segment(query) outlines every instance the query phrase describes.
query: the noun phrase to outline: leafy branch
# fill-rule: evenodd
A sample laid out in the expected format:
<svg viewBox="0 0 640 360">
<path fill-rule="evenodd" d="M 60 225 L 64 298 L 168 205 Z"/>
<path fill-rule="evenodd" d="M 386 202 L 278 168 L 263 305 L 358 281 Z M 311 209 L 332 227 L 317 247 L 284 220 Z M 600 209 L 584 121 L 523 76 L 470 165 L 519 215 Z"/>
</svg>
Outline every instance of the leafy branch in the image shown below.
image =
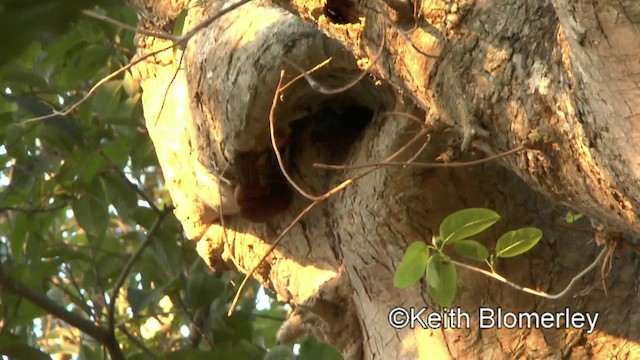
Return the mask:
<svg viewBox="0 0 640 360">
<path fill-rule="evenodd" d="M 455 298 L 457 287 L 457 266 L 477 272 L 504 283 L 524 292 L 548 299 L 557 299 L 566 295 L 578 280 L 594 269 L 607 252 L 609 248 L 605 247 L 591 264 L 572 279 L 565 289 L 556 294 L 549 294 L 545 292 L 521 286 L 510 281 L 495 271 L 495 263 L 498 258 L 510 258 L 526 253 L 534 247 L 542 237 L 542 231 L 534 227 L 527 227 L 507 232 L 498 239 L 493 255 L 482 243 L 470 238 L 482 232 L 500 220 L 500 215 L 489 209 L 479 208 L 470 208 L 453 213 L 446 217 L 440 225 L 438 235 L 432 238 L 431 245 L 421 241 L 413 242 L 408 248 L 394 276 L 394 286 L 401 288 L 407 288 L 417 284 L 422 277 L 426 277 L 429 295 L 435 302 L 444 307 L 450 307 Z M 446 247 L 452 247 L 458 254 L 475 261 L 483 262 L 488 266 L 489 271 L 451 259 L 444 251 Z"/>
</svg>

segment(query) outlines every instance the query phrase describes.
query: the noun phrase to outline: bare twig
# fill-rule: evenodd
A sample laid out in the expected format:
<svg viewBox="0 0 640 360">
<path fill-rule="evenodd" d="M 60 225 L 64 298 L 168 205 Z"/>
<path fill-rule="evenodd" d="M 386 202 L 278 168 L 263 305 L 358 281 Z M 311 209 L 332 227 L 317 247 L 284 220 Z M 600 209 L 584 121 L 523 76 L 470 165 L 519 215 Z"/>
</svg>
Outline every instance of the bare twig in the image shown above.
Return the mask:
<svg viewBox="0 0 640 360">
<path fill-rule="evenodd" d="M 156 120 L 154 121 L 154 125 L 157 124 L 158 120 L 159 120 L 163 110 L 166 103 L 167 96 L 169 92 L 170 87 L 172 86 L 175 80 L 176 79 L 182 65 L 184 57 L 185 57 L 185 51 L 182 51 L 180 55 L 179 61 L 177 66 L 169 83 L 166 88 L 162 99 L 161 106 L 156 117 Z"/>
<path fill-rule="evenodd" d="M 330 191 L 326 193 L 310 204 L 302 211 L 295 218 L 280 234 L 256 264 L 246 275 L 243 281 L 240 285 L 233 300 L 227 316 L 231 316 L 234 312 L 243 290 L 249 280 L 262 263 L 273 251 L 288 232 L 310 211 L 317 205 L 334 194 L 342 190 L 354 182 L 350 179 L 345 181 Z"/>
<path fill-rule="evenodd" d="M 191 330 L 195 329 L 198 332 L 199 336 L 205 340 L 210 348 L 214 349 L 214 344 L 212 340 L 205 334 L 203 328 L 194 315 L 188 309 L 179 293 L 178 293 L 176 297 L 177 298 L 177 302 L 183 312 L 188 318 L 191 324 L 190 329 Z"/>
<path fill-rule="evenodd" d="M 135 336 L 129 332 L 125 325 L 122 324 L 118 326 L 118 329 L 125 334 L 130 341 L 144 352 L 152 359 L 159 359 L 159 357 L 155 354 L 148 348 L 146 347 L 142 341 L 141 341 Z"/>
<path fill-rule="evenodd" d="M 102 149 L 98 150 L 98 152 L 103 158 L 109 162 L 112 168 L 130 188 L 140 196 L 151 208 L 156 214 L 160 214 L 161 210 L 157 206 L 147 195 L 145 192 L 129 180 L 125 173 L 119 168 L 111 158 L 106 155 Z"/>
<path fill-rule="evenodd" d="M 89 10 L 83 10 L 82 13 L 87 16 L 116 26 L 130 31 L 136 33 L 161 39 L 169 40 L 173 42 L 177 42 L 180 38 L 172 34 L 169 34 L 165 32 L 154 32 L 141 29 L 108 17 L 97 13 L 93 11 Z"/>
<path fill-rule="evenodd" d="M 259 260 L 245 276 L 236 293 L 229 309 L 228 316 L 231 316 L 234 312 L 244 288 L 250 279 L 262 263 L 274 250 L 287 233 L 310 211 L 316 206 L 337 193 L 345 189 L 359 179 L 382 167 L 378 166 L 369 169 L 343 182 L 324 194 L 320 196 L 299 213 L 274 241 L 264 254 Z M 385 161 L 390 161 L 394 159 L 411 146 L 415 142 L 419 140 L 423 136 L 428 133 L 428 129 L 423 129 L 411 140 L 400 149 L 388 157 Z M 274 100 L 277 101 L 277 96 Z M 274 134 L 272 133 L 272 140 Z"/>
<path fill-rule="evenodd" d="M 392 20 L 386 12 L 380 12 L 385 19 L 390 25 L 398 33 L 411 45 L 413 49 L 422 55 L 428 58 L 439 58 L 439 55 L 433 55 L 425 52 L 416 45 L 414 41 L 410 38 L 408 34 L 401 30 Z"/>
<path fill-rule="evenodd" d="M 23 126 L 33 122 L 39 121 L 54 117 L 59 115 L 64 116 L 68 115 L 89 99 L 100 87 L 113 78 L 151 57 L 161 53 L 176 46 L 186 46 L 189 40 L 199 32 L 221 17 L 245 4 L 253 0 L 242 0 L 222 10 L 221 10 L 203 22 L 196 26 L 172 44 L 161 49 L 154 51 L 132 61 L 128 64 L 111 73 L 99 81 L 78 101 L 62 111 L 54 111 L 50 114 L 42 116 L 26 119 L 16 125 Z"/>
<path fill-rule="evenodd" d="M 280 78 L 275 92 L 270 111 L 269 118 L 270 137 L 271 139 L 272 148 L 275 154 L 281 171 L 284 176 L 294 189 L 300 193 L 303 196 L 312 201 L 315 201 L 319 199 L 319 197 L 308 193 L 297 184 L 292 178 L 289 174 L 287 170 L 276 142 L 274 121 L 275 110 L 277 106 L 279 96 L 281 92 L 281 87 L 284 76 L 284 69 L 280 73 Z"/>
<path fill-rule="evenodd" d="M 290 86 L 292 85 L 300 79 L 306 76 L 304 75 L 307 74 L 311 74 L 328 64 L 332 59 L 332 57 L 329 57 L 329 58 L 325 60 L 311 69 L 295 77 L 286 84 L 281 87 L 279 92 L 282 93 Z"/>
<path fill-rule="evenodd" d="M 423 120 L 412 114 L 404 112 L 388 111 L 381 113 L 380 116 L 401 116 L 413 121 L 417 124 L 422 127 L 428 127 L 427 124 L 426 120 Z"/>
<path fill-rule="evenodd" d="M 506 151 L 486 158 L 471 161 L 451 163 L 433 163 L 411 162 L 391 162 L 387 161 L 356 165 L 335 165 L 315 163 L 313 165 L 314 167 L 319 168 L 337 170 L 354 169 L 385 166 L 386 167 L 406 167 L 429 168 L 454 168 L 474 166 L 493 161 L 516 153 L 528 149 L 527 145 L 519 145 L 518 147 Z"/>
<path fill-rule="evenodd" d="M 201 23 L 197 25 L 184 35 L 176 43 L 181 45 L 185 44 L 194 36 L 199 32 L 207 27 L 219 18 L 232 11 L 252 1 L 253 0 L 242 0 L 225 8 L 221 10 L 206 20 Z"/>
<path fill-rule="evenodd" d="M 608 251 L 605 257 L 600 270 L 601 272 L 601 278 L 604 291 L 606 297 L 608 297 L 608 290 L 607 288 L 606 279 L 609 274 L 612 267 L 612 258 L 617 246 L 618 242 L 613 240 L 608 247 Z"/>
<path fill-rule="evenodd" d="M 479 268 L 460 262 L 453 260 L 450 261 L 456 265 L 482 274 L 506 284 L 518 290 L 544 298 L 553 300 L 558 299 L 566 295 L 576 283 L 580 279 L 596 267 L 597 265 L 608 252 L 609 250 L 609 246 L 605 246 L 594 261 L 582 271 L 578 275 L 574 276 L 564 290 L 556 294 L 549 294 L 545 292 L 532 289 L 531 288 L 523 287 L 508 280 L 499 274 Z"/>
<path fill-rule="evenodd" d="M 94 308 L 88 305 L 89 304 L 87 300 L 83 294 L 79 285 L 77 282 L 69 264 L 64 262 L 63 268 L 70 282 L 78 295 L 73 294 L 65 287 L 60 284 L 53 283 L 73 299 L 75 299 L 77 305 L 96 321 L 99 321 L 96 316 Z M 58 276 L 57 279 L 61 282 L 62 278 L 61 280 Z"/>
<path fill-rule="evenodd" d="M 327 88 L 323 86 L 309 75 L 311 71 L 307 71 L 301 68 L 296 64 L 286 58 L 282 58 L 303 75 L 306 80 L 312 89 L 326 95 L 333 95 L 341 93 L 349 89 L 355 85 L 366 76 L 380 57 L 384 49 L 386 38 L 384 23 L 382 20 L 380 24 L 383 31 L 382 34 L 382 38 L 379 50 L 375 56 L 370 62 L 366 69 L 361 72 L 356 78 L 345 85 L 334 89 Z"/>
</svg>

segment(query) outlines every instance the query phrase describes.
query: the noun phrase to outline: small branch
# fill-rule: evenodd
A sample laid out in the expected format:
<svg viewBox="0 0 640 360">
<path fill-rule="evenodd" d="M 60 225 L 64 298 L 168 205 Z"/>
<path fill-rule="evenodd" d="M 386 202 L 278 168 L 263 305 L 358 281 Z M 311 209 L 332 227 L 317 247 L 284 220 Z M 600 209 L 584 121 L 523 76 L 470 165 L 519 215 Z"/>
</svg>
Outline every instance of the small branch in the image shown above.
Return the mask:
<svg viewBox="0 0 640 360">
<path fill-rule="evenodd" d="M 50 114 L 42 116 L 27 119 L 18 123 L 17 126 L 24 126 L 30 123 L 47 119 L 60 115 L 65 116 L 72 112 L 85 102 L 104 84 L 127 70 L 151 57 L 177 46 L 185 46 L 191 38 L 200 31 L 208 26 L 219 18 L 245 4 L 253 0 L 243 0 L 220 11 L 195 27 L 172 44 L 158 50 L 154 51 L 132 61 L 128 64 L 113 72 L 99 81 L 79 100 L 67 108 L 63 111 L 54 111 Z"/>
<path fill-rule="evenodd" d="M 28 287 L 19 281 L 6 274 L 4 270 L 0 268 L 0 288 L 8 290 L 25 299 L 45 311 L 52 316 L 63 321 L 90 336 L 106 347 L 112 359 L 117 360 L 124 359 L 124 356 L 116 340 L 108 330 L 96 325 L 92 322 L 73 312 L 68 311 L 46 296 Z"/>
<path fill-rule="evenodd" d="M 108 313 L 108 330 L 113 337 L 115 329 L 115 323 L 114 319 L 115 315 L 115 306 L 119 291 L 129 274 L 134 265 L 140 257 L 142 253 L 151 242 L 165 217 L 174 209 L 171 207 L 167 207 L 158 215 L 152 226 L 149 230 L 146 237 L 140 245 L 140 246 L 125 265 L 120 274 L 114 286 L 109 304 Z"/>
<path fill-rule="evenodd" d="M 228 312 L 228 316 L 231 316 L 234 312 L 244 288 L 250 279 L 262 263 L 274 250 L 287 233 L 310 211 L 316 206 L 328 198 L 345 189 L 359 179 L 371 173 L 380 168 L 379 166 L 368 169 L 364 172 L 344 181 L 340 184 L 316 199 L 298 214 L 294 219 L 280 234 L 265 253 L 253 267 L 245 276 L 236 293 Z M 419 133 L 416 136 L 404 146 L 393 154 L 388 157 L 385 161 L 390 161 L 397 157 L 422 136 L 428 132 L 428 129 L 424 129 Z"/>
<path fill-rule="evenodd" d="M 302 78 L 305 77 L 305 74 L 311 74 L 328 64 L 332 59 L 332 57 L 329 57 L 329 58 L 325 60 L 311 69 L 302 73 L 299 75 L 295 77 L 286 84 L 281 87 L 280 88 L 280 93 L 282 93 L 289 87 Z M 291 63 L 288 59 L 287 61 Z"/>
<path fill-rule="evenodd" d="M 281 171 L 285 178 L 296 191 L 306 198 L 312 201 L 317 201 L 320 197 L 308 193 L 297 184 L 289 174 L 286 168 L 280 152 L 276 142 L 274 119 L 275 111 L 281 91 L 281 87 L 284 76 L 284 69 L 280 73 L 280 77 L 274 96 L 270 110 L 269 117 L 269 121 L 270 137 L 272 148 L 275 154 Z M 290 85 L 293 81 L 289 83 Z"/>
<path fill-rule="evenodd" d="M 482 274 L 506 284 L 518 290 L 544 298 L 553 300 L 558 299 L 566 295 L 576 283 L 580 279 L 595 268 L 609 250 L 609 246 L 605 246 L 594 261 L 586 268 L 577 275 L 573 277 L 564 290 L 556 294 L 548 294 L 548 293 L 521 286 L 510 281 L 497 273 L 478 268 L 464 263 L 453 260 L 450 260 L 453 264 Z"/>
<path fill-rule="evenodd" d="M 162 32 L 154 32 L 141 29 L 119 21 L 102 15 L 90 10 L 85 10 L 81 12 L 87 16 L 116 26 L 130 31 L 134 33 L 138 33 L 144 35 L 166 40 L 169 40 L 173 42 L 177 42 L 180 38 L 171 34 L 166 33 Z"/>
<path fill-rule="evenodd" d="M 284 57 L 283 60 L 289 64 L 302 74 L 312 89 L 323 94 L 329 95 L 333 95 L 341 93 L 349 89 L 355 85 L 366 76 L 380 57 L 384 49 L 386 38 L 384 23 L 384 19 L 380 21 L 380 26 L 382 29 L 382 38 L 379 50 L 366 69 L 361 72 L 356 78 L 345 85 L 334 89 L 330 89 L 323 86 L 309 75 L 311 71 L 306 71 L 293 62 Z"/>
<path fill-rule="evenodd" d="M 68 206 L 68 202 L 64 202 L 58 205 L 50 207 L 34 208 L 25 208 L 8 206 L 6 207 L 0 207 L 0 213 L 7 211 L 15 211 L 29 214 L 40 213 L 52 212 L 63 209 L 64 207 Z"/>
<path fill-rule="evenodd" d="M 409 36 L 409 35 L 400 29 L 392 20 L 386 12 L 382 12 L 379 14 L 383 15 L 384 19 L 389 23 L 391 27 L 397 31 L 412 47 L 413 49 L 422 55 L 428 58 L 436 59 L 440 57 L 439 55 L 435 55 L 429 54 L 420 49 Z"/>
<path fill-rule="evenodd" d="M 201 23 L 197 25 L 184 35 L 177 41 L 176 45 L 178 44 L 182 45 L 187 43 L 192 37 L 200 31 L 206 28 L 216 20 L 221 17 L 230 12 L 248 3 L 253 0 L 242 0 L 221 10 L 220 11 Z"/>
<path fill-rule="evenodd" d="M 388 117 L 389 116 L 401 116 L 413 121 L 414 122 L 418 125 L 424 128 L 428 128 L 426 120 L 423 120 L 412 114 L 404 112 L 391 111 L 387 111 L 382 113 L 381 112 L 380 116 Z"/>
<path fill-rule="evenodd" d="M 149 358 L 154 359 L 159 359 L 159 357 L 155 354 L 148 348 L 139 339 L 129 332 L 125 325 L 120 324 L 122 325 L 118 325 L 118 329 L 125 334 L 130 341 L 136 346 L 149 356 Z"/>
<path fill-rule="evenodd" d="M 357 165 L 347 166 L 349 165 L 335 165 L 315 163 L 313 165 L 314 167 L 319 168 L 337 170 L 355 169 L 385 166 L 404 167 L 411 166 L 409 167 L 428 168 L 454 168 L 474 166 L 493 161 L 516 153 L 528 149 L 527 145 L 520 145 L 517 147 L 489 157 L 477 160 L 463 162 L 449 163 L 432 163 L 410 162 L 392 162 L 388 161 Z"/>
<path fill-rule="evenodd" d="M 318 200 L 314 201 L 303 210 L 296 217 L 280 234 L 252 269 L 247 273 L 239 287 L 230 306 L 228 316 L 232 316 L 234 312 L 244 288 L 250 279 L 262 263 L 273 251 L 288 232 L 310 211 L 317 205 L 334 193 L 336 193 L 345 188 L 353 182 L 351 180 L 347 180 L 331 191 L 320 197 Z"/>
<path fill-rule="evenodd" d="M 211 339 L 204 333 L 202 325 L 198 323 L 196 318 L 188 309 L 179 293 L 178 293 L 176 297 L 178 304 L 183 312 L 188 318 L 190 322 L 190 330 L 195 329 L 199 335 L 199 337 L 203 338 L 210 348 L 210 349 L 214 349 L 214 344 L 212 339 Z"/>
<path fill-rule="evenodd" d="M 96 317 L 93 313 L 92 309 L 82 295 L 77 296 L 64 286 L 63 281 L 60 277 L 56 276 L 53 280 L 48 281 L 51 285 L 59 289 L 72 300 L 70 301 L 77 306 L 85 312 L 89 317 L 97 321 Z"/>
<path fill-rule="evenodd" d="M 168 93 L 175 80 L 180 72 L 185 55 L 186 51 L 181 51 L 179 60 L 175 70 L 169 83 L 166 87 L 162 100 L 161 105 L 155 120 L 154 122 L 154 126 L 155 126 L 160 118 L 165 106 Z"/>
<path fill-rule="evenodd" d="M 109 162 L 112 168 L 132 190 L 133 190 L 151 207 L 154 212 L 158 215 L 162 212 L 153 201 L 149 198 L 145 192 L 129 180 L 125 173 L 117 166 L 113 160 L 104 153 L 104 151 L 100 149 L 98 152 L 107 162 Z"/>
</svg>

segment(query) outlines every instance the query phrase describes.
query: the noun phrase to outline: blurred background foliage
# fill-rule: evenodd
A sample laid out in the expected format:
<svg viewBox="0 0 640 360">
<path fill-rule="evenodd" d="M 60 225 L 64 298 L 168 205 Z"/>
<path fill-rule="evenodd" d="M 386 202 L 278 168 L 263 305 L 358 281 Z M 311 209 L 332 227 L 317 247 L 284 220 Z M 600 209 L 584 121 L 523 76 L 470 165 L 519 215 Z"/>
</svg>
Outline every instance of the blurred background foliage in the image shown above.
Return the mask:
<svg viewBox="0 0 640 360">
<path fill-rule="evenodd" d="M 195 252 L 194 242 L 185 238 L 181 226 L 171 212 L 171 200 L 163 185 L 162 175 L 142 117 L 139 86 L 127 72 L 103 84 L 93 96 L 70 112 L 63 111 L 80 101 L 99 80 L 128 63 L 135 52 L 132 33 L 84 15 L 87 9 L 135 27 L 138 16 L 118 0 L 5 0 L 0 3 L 0 144 L 0 353 L 2 359 L 102 359 L 106 358 L 229 359 L 340 359 L 336 349 L 307 337 L 292 346 L 276 346 L 276 332 L 286 316 L 287 306 L 276 302 L 254 282 L 245 294 L 238 311 L 230 318 L 225 314 L 242 275 L 234 272 L 212 273 Z M 118 297 L 113 297 L 114 289 L 123 281 Z"/>
</svg>

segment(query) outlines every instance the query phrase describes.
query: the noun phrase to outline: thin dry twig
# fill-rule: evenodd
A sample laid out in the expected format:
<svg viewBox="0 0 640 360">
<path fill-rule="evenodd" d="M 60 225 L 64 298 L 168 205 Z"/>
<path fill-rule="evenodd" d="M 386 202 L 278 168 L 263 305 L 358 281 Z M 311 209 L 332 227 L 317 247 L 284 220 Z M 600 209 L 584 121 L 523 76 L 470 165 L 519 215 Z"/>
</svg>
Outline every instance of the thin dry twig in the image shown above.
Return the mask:
<svg viewBox="0 0 640 360">
<path fill-rule="evenodd" d="M 372 166 L 364 172 L 351 178 L 346 180 L 321 196 L 316 196 L 309 194 L 300 187 L 288 174 L 275 140 L 274 113 L 279 96 L 283 89 L 281 87 L 284 71 L 280 73 L 280 79 L 275 92 L 270 113 L 270 133 L 272 146 L 278 160 L 278 163 L 283 174 L 292 186 L 300 193 L 312 202 L 296 216 L 292 222 L 285 228 L 259 260 L 245 276 L 236 293 L 229 310 L 228 317 L 233 314 L 244 288 L 250 279 L 262 263 L 274 250 L 287 233 L 311 210 L 323 201 L 346 188 L 357 180 L 382 167 L 380 166 Z M 368 72 L 380 56 L 384 48 L 385 40 L 384 26 L 382 26 L 383 30 L 383 34 L 379 51 L 374 59 L 370 63 L 368 68 L 361 73 L 355 80 L 342 87 L 335 89 L 327 89 L 318 84 L 309 74 L 325 64 L 323 63 L 308 71 L 300 68 L 292 62 L 286 59 L 294 68 L 301 72 L 301 76 L 295 78 L 285 85 L 285 89 L 303 76 L 313 89 L 324 94 L 335 94 L 343 92 L 347 90 L 361 80 Z M 406 150 L 423 136 L 431 131 L 430 127 L 426 127 L 419 132 L 414 138 L 384 161 L 390 161 Z M 418 118 L 410 114 L 398 113 L 404 115 L 413 120 Z M 422 126 L 426 126 L 419 118 L 418 121 Z M 382 25 L 385 23 L 381 21 Z"/>
<path fill-rule="evenodd" d="M 264 261 L 274 250 L 289 231 L 310 211 L 316 206 L 330 197 L 345 189 L 359 179 L 382 167 L 379 166 L 368 169 L 362 173 L 346 180 L 324 194 L 320 196 L 299 213 L 280 234 L 259 260 L 245 276 L 242 283 L 240 284 L 229 309 L 228 316 L 233 314 L 238 303 L 243 290 L 250 279 Z M 388 157 L 385 161 L 391 161 L 401 154 L 423 136 L 429 132 L 429 129 L 422 129 L 415 137 L 397 151 Z M 274 102 L 277 101 L 277 97 L 274 97 Z M 274 134 L 272 132 L 272 141 Z"/>
<path fill-rule="evenodd" d="M 156 125 L 160 118 L 165 106 L 167 97 L 168 94 L 170 89 L 178 75 L 182 66 L 183 61 L 185 56 L 185 51 L 182 51 L 175 71 L 174 72 L 171 79 L 164 92 L 161 104 L 161 106 L 154 122 L 154 125 Z"/>
<path fill-rule="evenodd" d="M 406 32 L 402 31 L 393 21 L 386 12 L 381 12 L 382 16 L 385 18 L 392 28 L 396 30 L 396 32 L 400 34 L 412 47 L 415 51 L 428 58 L 439 58 L 439 55 L 434 55 L 427 53 L 418 47 L 415 43 L 409 36 Z"/>
<path fill-rule="evenodd" d="M 189 40 L 199 32 L 221 17 L 245 4 L 253 0 L 242 0 L 222 10 L 221 10 L 203 22 L 196 26 L 172 44 L 168 46 L 145 55 L 132 61 L 128 64 L 111 73 L 96 83 L 81 99 L 62 111 L 54 111 L 50 114 L 42 116 L 26 119 L 17 124 L 19 126 L 24 126 L 30 123 L 47 119 L 57 116 L 66 116 L 77 109 L 81 105 L 94 95 L 98 88 L 117 76 L 149 58 L 177 46 L 186 46 Z"/>
<path fill-rule="evenodd" d="M 615 241 L 610 242 L 609 250 L 606 255 L 602 264 L 601 269 L 601 278 L 604 291 L 606 297 L 608 297 L 608 291 L 607 287 L 606 280 L 611 270 L 612 266 L 612 258 L 617 246 L 618 242 Z"/>
<path fill-rule="evenodd" d="M 315 201 L 319 199 L 319 196 L 313 195 L 308 193 L 299 185 L 293 179 L 290 175 L 287 170 L 276 142 L 274 121 L 275 110 L 277 106 L 279 96 L 281 92 L 281 87 L 284 76 L 284 70 L 281 70 L 280 77 L 274 96 L 269 116 L 269 121 L 270 135 L 272 148 L 275 154 L 281 171 L 284 176 L 291 186 L 303 196 L 311 201 Z"/>
<path fill-rule="evenodd" d="M 577 282 L 580 279 L 596 267 L 597 265 L 609 251 L 610 246 L 605 246 L 594 261 L 577 275 L 573 277 L 567 286 L 561 292 L 554 294 L 549 294 L 545 292 L 525 287 L 523 287 L 508 280 L 499 274 L 460 262 L 453 260 L 450 261 L 456 265 L 482 274 L 506 284 L 518 290 L 544 298 L 553 300 L 558 299 L 566 295 Z"/>
<path fill-rule="evenodd" d="M 123 170 L 101 149 L 98 149 L 98 154 L 106 160 L 110 165 L 112 169 L 125 183 L 145 201 L 154 212 L 156 214 L 160 214 L 161 210 L 157 206 L 146 193 L 135 184 L 131 182 Z"/>
<path fill-rule="evenodd" d="M 528 149 L 527 145 L 520 145 L 515 148 L 486 158 L 471 161 L 451 163 L 442 163 L 402 162 L 389 162 L 387 161 L 356 165 L 337 165 L 314 163 L 313 166 L 319 168 L 337 170 L 354 169 L 385 166 L 404 167 L 411 166 L 409 167 L 428 168 L 454 168 L 474 166 L 493 161 L 516 153 Z"/>
<path fill-rule="evenodd" d="M 334 89 L 326 88 L 310 76 L 310 72 L 303 69 L 293 62 L 284 57 L 283 59 L 298 71 L 300 72 L 312 89 L 326 95 L 333 95 L 341 93 L 349 89 L 354 86 L 367 75 L 380 57 L 385 47 L 386 33 L 384 25 L 384 21 L 380 21 L 380 24 L 383 31 L 382 34 L 382 38 L 380 47 L 376 55 L 370 62 L 366 69 L 361 72 L 356 78 L 345 85 Z"/>
<path fill-rule="evenodd" d="M 280 88 L 280 93 L 282 93 L 289 87 L 302 78 L 305 77 L 305 74 L 311 74 L 315 72 L 326 65 L 329 64 L 332 59 L 332 57 L 330 57 L 327 59 L 315 66 L 311 69 L 307 71 L 302 73 L 295 77 L 286 84 Z"/>
<path fill-rule="evenodd" d="M 91 10 L 83 10 L 82 13 L 87 16 L 121 28 L 132 32 L 161 39 L 168 40 L 175 42 L 179 41 L 180 37 L 164 32 L 156 32 L 144 30 L 119 21 L 103 15 Z"/>
<path fill-rule="evenodd" d="M 424 128 L 428 127 L 427 122 L 426 120 L 423 120 L 412 114 L 404 112 L 391 111 L 388 111 L 381 113 L 380 116 L 401 116 L 413 121 L 420 126 Z"/>
</svg>

